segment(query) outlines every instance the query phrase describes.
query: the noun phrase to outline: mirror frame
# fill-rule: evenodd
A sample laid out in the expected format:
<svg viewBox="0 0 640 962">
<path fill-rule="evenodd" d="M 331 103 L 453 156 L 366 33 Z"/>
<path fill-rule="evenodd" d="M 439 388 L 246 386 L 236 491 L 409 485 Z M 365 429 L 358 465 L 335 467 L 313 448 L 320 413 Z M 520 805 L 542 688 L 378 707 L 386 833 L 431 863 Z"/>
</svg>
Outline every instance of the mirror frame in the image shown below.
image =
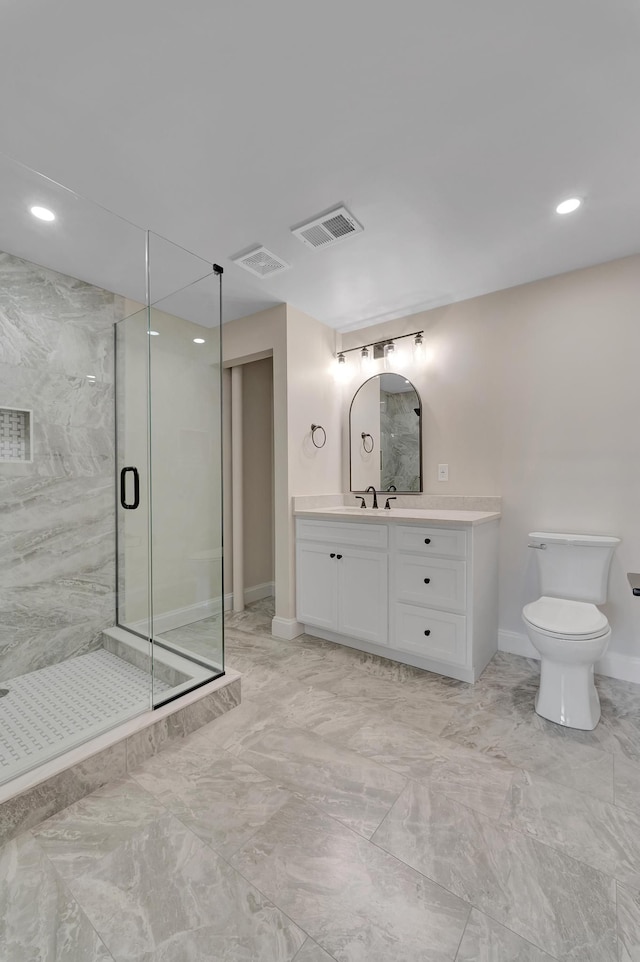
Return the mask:
<svg viewBox="0 0 640 962">
<path fill-rule="evenodd" d="M 351 400 L 349 408 L 349 491 L 354 494 L 361 495 L 367 492 L 353 489 L 352 484 L 352 417 L 351 419 L 353 405 L 358 394 L 365 385 L 376 378 L 380 378 L 385 374 L 396 374 L 400 377 L 409 382 L 417 397 L 420 410 L 419 419 L 419 454 L 420 476 L 420 488 L 412 491 L 403 491 L 397 490 L 394 494 L 402 495 L 421 494 L 424 490 L 422 422 L 423 407 L 422 400 L 418 391 L 413 382 L 404 375 L 391 371 L 385 371 L 373 375 L 361 383 L 355 392 Z M 377 489 L 378 493 L 385 489 Z"/>
</svg>

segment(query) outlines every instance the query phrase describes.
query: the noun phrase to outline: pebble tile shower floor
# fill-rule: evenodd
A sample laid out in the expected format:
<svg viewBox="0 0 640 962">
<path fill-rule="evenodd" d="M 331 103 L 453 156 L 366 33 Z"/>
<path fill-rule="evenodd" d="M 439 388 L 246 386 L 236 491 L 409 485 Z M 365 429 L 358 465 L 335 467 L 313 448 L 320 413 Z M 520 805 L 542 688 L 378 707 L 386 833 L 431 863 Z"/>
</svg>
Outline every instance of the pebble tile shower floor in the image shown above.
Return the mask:
<svg viewBox="0 0 640 962">
<path fill-rule="evenodd" d="M 137 711 L 149 710 L 151 697 L 149 674 L 103 649 L 99 649 L 13 679 L 2 686 L 8 691 L 0 700 L 0 782 L 5 781 L 78 743 L 111 728 Z M 167 691 L 170 686 L 156 679 L 154 683 L 154 692 Z"/>
<path fill-rule="evenodd" d="M 640 962 L 640 687 L 599 678 L 604 718 L 594 733 L 573 732 L 547 723 L 532 711 L 538 677 L 536 664 L 514 656 L 498 655 L 474 687 L 307 637 L 284 642 L 269 636 L 269 607 L 262 602 L 227 627 L 227 662 L 243 672 L 243 704 L 118 781 L 81 800 L 0 849 L 0 959 L 12 962 L 426 962 Z"/>
</svg>

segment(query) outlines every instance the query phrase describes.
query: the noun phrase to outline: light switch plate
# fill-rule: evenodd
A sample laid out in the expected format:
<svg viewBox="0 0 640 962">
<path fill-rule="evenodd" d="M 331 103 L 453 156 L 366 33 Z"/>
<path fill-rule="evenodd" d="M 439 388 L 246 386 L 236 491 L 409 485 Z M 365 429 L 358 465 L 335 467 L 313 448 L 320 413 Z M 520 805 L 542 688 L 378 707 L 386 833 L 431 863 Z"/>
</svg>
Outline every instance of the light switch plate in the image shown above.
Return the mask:
<svg viewBox="0 0 640 962">
<path fill-rule="evenodd" d="M 448 481 L 448 464 L 438 464 L 438 481 Z"/>
</svg>

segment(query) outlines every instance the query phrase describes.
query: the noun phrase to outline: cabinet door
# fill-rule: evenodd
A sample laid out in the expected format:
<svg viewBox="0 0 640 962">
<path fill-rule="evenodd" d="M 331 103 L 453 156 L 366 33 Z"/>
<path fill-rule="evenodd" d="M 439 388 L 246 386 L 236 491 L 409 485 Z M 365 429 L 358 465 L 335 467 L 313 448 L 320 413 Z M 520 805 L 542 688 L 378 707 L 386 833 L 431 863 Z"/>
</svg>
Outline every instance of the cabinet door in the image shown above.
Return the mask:
<svg viewBox="0 0 640 962">
<path fill-rule="evenodd" d="M 338 597 L 337 586 L 338 572 L 337 549 L 329 545 L 298 542 L 296 554 L 297 596 L 297 620 L 302 623 L 336 631 L 338 624 Z"/>
<path fill-rule="evenodd" d="M 467 665 L 466 620 L 464 616 L 448 612 L 402 604 L 396 604 L 394 615 L 394 632 L 393 647 L 408 652 L 414 653 L 426 658 L 432 658 L 458 665 Z"/>
<path fill-rule="evenodd" d="M 395 558 L 395 570 L 396 600 L 399 602 L 423 605 L 434 608 L 442 608 L 463 613 L 466 607 L 466 562 L 441 558 L 422 558 L 415 555 L 397 554 Z"/>
<path fill-rule="evenodd" d="M 339 552 L 343 555 L 338 561 L 338 631 L 343 634 L 382 645 L 388 645 L 388 601 L 387 554 L 349 548 Z"/>
</svg>

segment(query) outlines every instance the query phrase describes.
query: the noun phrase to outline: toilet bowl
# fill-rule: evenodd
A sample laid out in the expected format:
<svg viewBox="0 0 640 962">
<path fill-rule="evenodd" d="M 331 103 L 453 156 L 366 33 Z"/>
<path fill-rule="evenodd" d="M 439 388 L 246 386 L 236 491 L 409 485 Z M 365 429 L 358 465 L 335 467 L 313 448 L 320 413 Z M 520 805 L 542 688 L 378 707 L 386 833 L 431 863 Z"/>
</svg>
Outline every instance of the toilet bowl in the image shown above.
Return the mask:
<svg viewBox="0 0 640 962">
<path fill-rule="evenodd" d="M 600 717 L 600 704 L 594 681 L 594 666 L 606 651 L 612 632 L 606 617 L 596 605 L 606 602 L 610 561 L 620 539 L 614 537 L 542 532 L 530 533 L 530 547 L 535 549 L 542 594 L 540 598 L 524 606 L 522 616 L 531 642 L 540 655 L 541 663 L 540 684 L 534 708 L 539 715 L 563 726 L 585 730 L 595 729 Z"/>
<path fill-rule="evenodd" d="M 523 618 L 530 640 L 541 657 L 541 677 L 535 705 L 536 712 L 544 718 L 567 727 L 585 730 L 595 729 L 600 717 L 600 704 L 594 681 L 594 664 L 605 654 L 611 635 L 611 629 L 605 616 L 592 604 L 543 596 L 523 608 Z"/>
</svg>

